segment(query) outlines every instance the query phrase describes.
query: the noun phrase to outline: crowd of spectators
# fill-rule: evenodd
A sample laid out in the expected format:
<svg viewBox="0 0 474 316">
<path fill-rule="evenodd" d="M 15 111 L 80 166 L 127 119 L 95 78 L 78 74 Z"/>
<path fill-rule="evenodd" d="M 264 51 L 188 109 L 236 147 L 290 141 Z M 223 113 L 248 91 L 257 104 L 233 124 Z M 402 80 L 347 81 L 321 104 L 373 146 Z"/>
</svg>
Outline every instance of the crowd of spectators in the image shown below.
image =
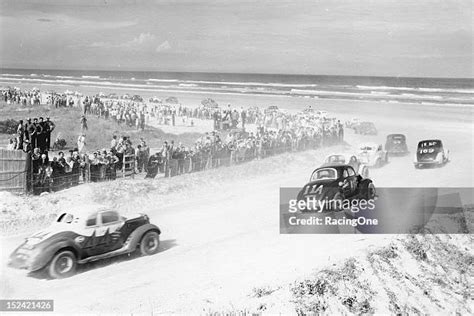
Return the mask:
<svg viewBox="0 0 474 316">
<path fill-rule="evenodd" d="M 17 136 L 9 145 L 9 149 L 22 149 L 31 156 L 31 177 L 29 182 L 30 190 L 36 193 L 59 190 L 85 182 L 93 182 L 113 180 L 127 171 L 131 174 L 145 173 L 147 178 L 154 178 L 159 174 L 168 177 L 260 159 L 279 153 L 314 149 L 342 142 L 344 137 L 343 125 L 334 118 L 321 117 L 311 111 L 289 114 L 274 107 L 263 110 L 257 107 L 235 109 L 229 105 L 223 109 L 216 106 L 202 106 L 195 108 L 186 107 L 179 104 L 147 103 L 134 100 L 110 99 L 95 96 L 82 98 L 81 104 L 83 115 L 81 119 L 82 131 L 87 130 L 86 114 L 114 120 L 118 123 L 143 129 L 152 116 L 163 124 L 174 124 L 177 118 L 184 120 L 201 119 L 214 120 L 214 131 L 206 133 L 191 146 L 185 146 L 172 140 L 166 141 L 152 155 L 146 141 L 141 139 L 135 147 L 129 137 L 113 137 L 109 148 L 88 152 L 84 149 L 85 135 L 81 134 L 78 139 L 78 147 L 69 150 L 69 154 L 62 152 L 53 157 L 49 154 L 51 147 L 51 132 L 55 129 L 55 125 L 49 118 L 27 119 L 25 123 L 21 120 L 17 129 Z M 59 95 L 53 95 L 50 101 L 56 106 L 73 106 L 71 102 Z M 256 131 L 248 132 L 245 128 L 246 124 L 256 124 Z"/>
<path fill-rule="evenodd" d="M 26 106 L 27 105 L 35 105 L 40 104 L 41 100 L 41 94 L 38 89 L 26 90 L 22 90 L 18 88 L 9 88 L 5 89 L 2 89 L 1 94 L 2 92 L 2 99 L 5 103 L 10 104 L 17 104 Z"/>
</svg>

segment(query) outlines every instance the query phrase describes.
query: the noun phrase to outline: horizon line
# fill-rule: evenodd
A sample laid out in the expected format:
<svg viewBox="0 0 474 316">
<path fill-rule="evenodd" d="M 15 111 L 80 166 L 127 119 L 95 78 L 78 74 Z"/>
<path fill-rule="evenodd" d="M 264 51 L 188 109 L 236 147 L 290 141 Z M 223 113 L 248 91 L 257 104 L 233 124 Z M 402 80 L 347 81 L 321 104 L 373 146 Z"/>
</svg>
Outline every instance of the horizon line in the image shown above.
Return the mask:
<svg viewBox="0 0 474 316">
<path fill-rule="evenodd" d="M 183 71 L 161 70 L 150 70 L 128 69 L 74 69 L 70 68 L 66 69 L 54 68 L 42 68 L 10 67 L 6 67 L 0 66 L 0 70 L 35 70 L 58 71 L 81 71 L 85 72 L 89 71 L 106 72 L 148 72 L 178 74 L 190 73 L 191 74 L 215 74 L 244 75 L 281 76 L 285 76 L 328 77 L 348 77 L 371 78 L 393 78 L 416 79 L 449 79 L 474 80 L 474 77 L 435 77 L 421 76 L 417 77 L 411 76 L 398 76 L 396 75 L 392 76 L 384 75 L 350 75 L 334 74 L 330 75 L 328 74 L 312 74 L 290 73 L 285 74 L 283 73 L 269 73 L 247 72 L 230 72 L 226 71 L 220 72 L 196 71 Z"/>
</svg>

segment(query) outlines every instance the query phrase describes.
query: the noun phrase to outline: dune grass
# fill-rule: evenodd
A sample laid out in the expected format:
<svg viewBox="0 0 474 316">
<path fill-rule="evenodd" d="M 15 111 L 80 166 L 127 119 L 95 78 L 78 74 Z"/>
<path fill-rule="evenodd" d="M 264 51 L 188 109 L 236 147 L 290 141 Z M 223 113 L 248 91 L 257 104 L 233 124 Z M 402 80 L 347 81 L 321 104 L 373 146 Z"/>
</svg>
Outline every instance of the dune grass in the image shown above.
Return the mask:
<svg viewBox="0 0 474 316">
<path fill-rule="evenodd" d="M 88 125 L 89 129 L 85 131 L 86 137 L 86 146 L 88 150 L 95 150 L 104 148 L 108 149 L 113 135 L 122 136 L 129 136 L 134 144 L 138 143 L 139 139 L 143 137 L 151 148 L 161 147 L 164 140 L 180 142 L 187 146 L 191 146 L 201 134 L 199 133 L 186 133 L 177 135 L 163 132 L 161 129 L 147 126 L 144 131 L 129 127 L 124 124 L 118 124 L 111 120 L 107 120 L 91 115 L 87 115 Z M 52 135 L 52 143 L 58 135 L 66 140 L 68 149 L 76 147 L 77 138 L 81 132 L 80 118 L 82 113 L 79 108 L 56 108 L 47 105 L 29 106 L 25 106 L 0 102 L 0 120 L 12 119 L 16 120 L 39 117 L 49 117 L 57 125 Z M 13 135 L 4 134 L 0 134 L 0 147 L 4 147 L 8 144 L 8 140 Z"/>
</svg>

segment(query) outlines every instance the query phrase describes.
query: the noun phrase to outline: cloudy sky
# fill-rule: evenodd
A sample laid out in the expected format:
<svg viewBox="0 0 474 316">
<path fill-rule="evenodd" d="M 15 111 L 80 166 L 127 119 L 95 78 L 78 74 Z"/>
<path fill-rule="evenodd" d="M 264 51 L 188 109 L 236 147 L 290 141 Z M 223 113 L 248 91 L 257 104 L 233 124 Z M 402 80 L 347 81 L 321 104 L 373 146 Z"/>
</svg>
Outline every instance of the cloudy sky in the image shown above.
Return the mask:
<svg viewBox="0 0 474 316">
<path fill-rule="evenodd" d="M 174 0 L 146 1 L 134 0 L 0 0 L 0 66 L 14 68 L 48 68 L 71 69 L 136 70 L 277 73 L 342 75 L 363 75 L 437 77 L 473 77 L 473 1 L 431 0 L 236 0 L 229 1 L 205 0 Z"/>
</svg>

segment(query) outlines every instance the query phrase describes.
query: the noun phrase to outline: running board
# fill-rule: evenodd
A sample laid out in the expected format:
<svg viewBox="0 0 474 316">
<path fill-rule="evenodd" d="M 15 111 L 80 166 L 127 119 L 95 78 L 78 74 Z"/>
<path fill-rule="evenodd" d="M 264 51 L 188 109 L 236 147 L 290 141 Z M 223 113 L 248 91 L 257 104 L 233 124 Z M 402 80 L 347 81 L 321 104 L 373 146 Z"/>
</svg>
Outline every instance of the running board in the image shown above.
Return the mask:
<svg viewBox="0 0 474 316">
<path fill-rule="evenodd" d="M 88 257 L 84 259 L 78 261 L 79 264 L 83 264 L 94 261 L 113 257 L 120 255 L 129 253 L 131 252 L 129 249 L 128 245 L 124 245 L 122 248 L 106 253 L 94 256 Z"/>
</svg>

